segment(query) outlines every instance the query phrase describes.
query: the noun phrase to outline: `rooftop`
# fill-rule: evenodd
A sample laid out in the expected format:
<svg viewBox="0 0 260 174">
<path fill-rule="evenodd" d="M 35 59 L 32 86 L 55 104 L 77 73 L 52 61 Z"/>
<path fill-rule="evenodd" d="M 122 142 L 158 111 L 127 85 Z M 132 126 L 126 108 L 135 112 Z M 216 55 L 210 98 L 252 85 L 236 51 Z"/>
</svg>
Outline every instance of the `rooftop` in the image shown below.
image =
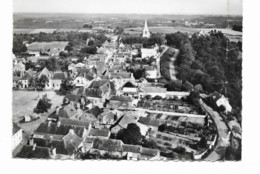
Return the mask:
<svg viewBox="0 0 260 174">
<path fill-rule="evenodd" d="M 139 117 L 138 123 L 139 122 L 146 125 L 158 127 L 161 123 L 160 124 L 160 120 L 153 119 L 146 117 Z"/>
<path fill-rule="evenodd" d="M 105 137 L 109 137 L 110 133 L 110 131 L 106 129 L 91 129 L 89 133 L 89 136 L 98 136 Z"/>
<path fill-rule="evenodd" d="M 96 149 L 108 151 L 122 151 L 122 144 L 123 144 L 121 140 L 109 139 L 104 139 L 98 138 L 93 141 L 93 148 Z"/>
<path fill-rule="evenodd" d="M 24 145 L 21 150 L 16 157 L 21 158 L 29 158 L 46 159 L 50 159 L 51 157 L 51 152 L 50 148 L 46 147 L 40 147 L 36 146 L 34 150 L 34 146 Z"/>
<path fill-rule="evenodd" d="M 52 79 L 55 80 L 65 80 L 66 78 L 64 73 L 62 72 L 58 72 L 54 73 L 54 74 Z"/>
</svg>

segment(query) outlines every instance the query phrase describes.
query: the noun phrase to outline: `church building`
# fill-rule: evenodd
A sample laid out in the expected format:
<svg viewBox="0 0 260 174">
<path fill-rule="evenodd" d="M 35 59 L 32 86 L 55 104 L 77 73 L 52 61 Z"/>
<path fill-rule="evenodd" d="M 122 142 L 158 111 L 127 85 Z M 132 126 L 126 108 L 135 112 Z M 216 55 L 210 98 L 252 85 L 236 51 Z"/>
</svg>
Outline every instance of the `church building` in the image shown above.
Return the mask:
<svg viewBox="0 0 260 174">
<path fill-rule="evenodd" d="M 143 31 L 142 37 L 150 38 L 150 34 L 149 29 L 147 24 L 147 20 L 145 20 L 145 23 Z"/>
</svg>

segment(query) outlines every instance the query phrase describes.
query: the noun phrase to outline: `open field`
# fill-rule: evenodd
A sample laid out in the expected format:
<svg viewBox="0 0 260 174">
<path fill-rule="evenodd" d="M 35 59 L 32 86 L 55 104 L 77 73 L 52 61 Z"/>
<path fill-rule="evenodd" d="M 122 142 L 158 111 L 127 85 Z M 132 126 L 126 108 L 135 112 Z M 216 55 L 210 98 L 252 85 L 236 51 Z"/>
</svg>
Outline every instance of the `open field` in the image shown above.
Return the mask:
<svg viewBox="0 0 260 174">
<path fill-rule="evenodd" d="M 23 34 L 27 33 L 28 34 L 33 34 L 42 32 L 47 33 L 52 33 L 58 29 L 24 29 L 14 28 L 13 31 L 13 33 L 18 34 Z"/>
<path fill-rule="evenodd" d="M 56 106 L 60 105 L 62 102 L 64 97 L 62 96 L 57 95 L 54 91 L 45 91 L 41 92 L 33 91 L 13 91 L 13 104 L 12 102 L 13 121 L 16 122 L 20 119 L 18 118 L 27 114 L 31 114 L 36 106 L 39 100 L 35 98 L 39 95 L 41 97 L 42 95 L 47 94 L 48 98 L 51 99 L 52 105 L 51 109 L 47 113 L 39 114 L 40 115 L 40 119 L 28 123 L 24 123 L 18 124 L 23 130 L 25 134 L 26 137 L 32 134 L 32 133 L 40 124 L 46 120 L 48 115 L 54 110 Z"/>
<path fill-rule="evenodd" d="M 28 50 L 37 50 L 35 51 L 42 50 L 48 50 L 54 48 L 62 50 L 65 49 L 65 48 L 68 43 L 69 42 L 62 42 L 54 41 L 52 42 L 34 42 L 27 46 Z"/>
<path fill-rule="evenodd" d="M 51 99 L 52 104 L 52 108 L 56 107 L 56 106 L 61 104 L 63 100 L 64 96 L 60 96 L 58 95 L 53 91 L 45 91 L 41 92 L 33 91 L 13 91 L 13 101 L 12 106 L 13 106 L 12 110 L 13 114 L 13 119 L 14 119 L 19 115 L 32 113 L 33 110 L 36 106 L 38 102 L 38 99 L 35 98 L 39 95 L 40 97 L 45 94 L 47 94 L 48 98 Z"/>
<path fill-rule="evenodd" d="M 201 31 L 200 30 L 196 28 L 192 28 L 178 27 L 149 27 L 149 29 L 151 32 L 158 33 L 156 32 L 160 33 L 164 33 L 165 34 L 178 32 L 178 31 L 190 34 L 197 32 Z M 140 34 L 142 32 L 143 28 L 128 28 L 124 29 L 125 34 L 126 33 L 133 34 Z"/>
<path fill-rule="evenodd" d="M 179 27 L 149 27 L 149 29 L 151 32 L 158 33 L 156 32 L 161 33 L 167 34 L 170 33 L 174 33 L 179 31 L 180 32 L 191 34 L 202 31 L 208 32 L 212 30 L 215 30 L 220 31 L 226 35 L 233 36 L 238 36 L 242 37 L 242 32 L 231 30 L 233 29 L 221 28 L 197 28 Z M 140 28 L 125 28 L 124 31 L 125 33 L 134 34 L 141 34 L 143 29 L 144 28 L 138 27 Z"/>
</svg>

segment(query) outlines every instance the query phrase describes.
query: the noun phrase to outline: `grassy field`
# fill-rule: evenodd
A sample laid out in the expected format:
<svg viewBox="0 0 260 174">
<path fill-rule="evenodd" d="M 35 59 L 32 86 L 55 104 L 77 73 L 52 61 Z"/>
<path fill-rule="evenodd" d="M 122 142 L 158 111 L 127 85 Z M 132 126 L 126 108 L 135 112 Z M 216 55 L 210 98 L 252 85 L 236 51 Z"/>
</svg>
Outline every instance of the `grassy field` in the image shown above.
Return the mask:
<svg viewBox="0 0 260 174">
<path fill-rule="evenodd" d="M 38 95 L 41 96 L 45 94 L 47 94 L 48 98 L 51 99 L 52 105 L 52 106 L 48 113 L 46 113 L 40 114 L 40 119 L 27 123 L 18 124 L 23 130 L 27 135 L 30 135 L 40 124 L 46 120 L 48 115 L 55 109 L 55 107 L 61 104 L 63 100 L 64 96 L 60 96 L 58 95 L 53 91 L 46 91 L 42 92 L 32 91 L 13 91 L 13 99 L 12 108 L 13 116 L 12 120 L 16 123 L 19 119 L 19 117 L 23 116 L 26 114 L 31 114 L 36 106 L 38 102 L 39 99 L 35 99 Z"/>
<path fill-rule="evenodd" d="M 160 33 L 164 33 L 165 34 L 178 32 L 178 31 L 191 34 L 197 32 L 201 31 L 195 28 L 176 27 L 149 27 L 149 29 L 151 32 L 158 33 L 156 32 Z M 126 33 L 133 34 L 140 34 L 142 32 L 143 28 L 128 28 L 124 29 L 125 34 Z"/>
<path fill-rule="evenodd" d="M 177 31 L 185 33 L 192 34 L 196 32 L 198 32 L 202 30 L 206 32 L 211 32 L 209 31 L 216 29 L 214 28 L 197 28 L 179 27 L 149 27 L 149 30 L 152 32 L 157 33 L 163 33 L 165 34 L 179 32 Z M 235 31 L 231 29 L 221 28 L 216 28 L 217 31 L 220 31 L 226 35 L 231 36 L 237 36 L 242 37 L 242 32 Z M 125 28 L 124 31 L 125 33 L 132 34 L 141 34 L 143 29 L 144 28 Z"/>
<path fill-rule="evenodd" d="M 26 34 L 24 33 L 31 34 L 43 32 L 46 33 L 52 33 L 58 29 L 24 29 L 14 28 L 13 31 L 13 33 L 18 34 Z"/>
</svg>

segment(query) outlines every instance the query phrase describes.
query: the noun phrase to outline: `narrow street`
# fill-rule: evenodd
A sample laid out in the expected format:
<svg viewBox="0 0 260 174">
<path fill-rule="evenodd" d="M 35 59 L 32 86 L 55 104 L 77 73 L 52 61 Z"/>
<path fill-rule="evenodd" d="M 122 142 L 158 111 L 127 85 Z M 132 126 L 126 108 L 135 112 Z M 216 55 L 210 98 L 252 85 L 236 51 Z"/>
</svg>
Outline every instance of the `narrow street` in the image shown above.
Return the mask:
<svg viewBox="0 0 260 174">
<path fill-rule="evenodd" d="M 222 119 L 218 112 L 214 111 L 211 107 L 207 106 L 201 99 L 200 102 L 202 106 L 208 113 L 212 118 L 214 121 L 216 125 L 219 137 L 218 138 L 217 144 L 215 148 L 204 160 L 207 161 L 215 161 L 220 160 L 222 156 L 219 155 L 221 154 L 217 153 L 222 150 L 229 145 L 230 142 L 229 141 L 230 134 L 228 133 L 228 129 L 225 123 Z"/>
</svg>

